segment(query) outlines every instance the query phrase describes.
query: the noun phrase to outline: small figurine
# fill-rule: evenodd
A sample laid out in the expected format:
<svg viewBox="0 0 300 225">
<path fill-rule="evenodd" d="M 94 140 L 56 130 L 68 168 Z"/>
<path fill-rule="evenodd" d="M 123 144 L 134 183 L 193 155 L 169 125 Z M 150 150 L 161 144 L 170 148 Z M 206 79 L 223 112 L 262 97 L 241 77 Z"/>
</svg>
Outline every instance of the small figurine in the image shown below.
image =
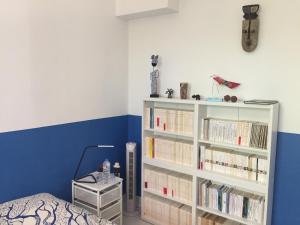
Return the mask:
<svg viewBox="0 0 300 225">
<path fill-rule="evenodd" d="M 192 95 L 192 97 L 193 98 L 198 101 L 202 98 L 201 97 L 199 94 L 196 94 Z"/>
<path fill-rule="evenodd" d="M 188 83 L 180 83 L 180 98 L 183 99 L 187 99 L 188 93 Z"/>
<path fill-rule="evenodd" d="M 166 94 L 168 94 L 168 98 L 172 98 L 173 96 L 174 91 L 171 87 L 169 90 L 169 87 L 165 93 Z"/>
<path fill-rule="evenodd" d="M 159 97 L 158 90 L 158 86 L 159 70 L 154 68 L 158 65 L 158 60 L 159 56 L 157 55 L 152 55 L 151 58 L 151 62 L 153 69 L 154 70 L 150 73 L 151 87 L 151 92 L 150 97 L 154 98 L 158 98 Z"/>
</svg>

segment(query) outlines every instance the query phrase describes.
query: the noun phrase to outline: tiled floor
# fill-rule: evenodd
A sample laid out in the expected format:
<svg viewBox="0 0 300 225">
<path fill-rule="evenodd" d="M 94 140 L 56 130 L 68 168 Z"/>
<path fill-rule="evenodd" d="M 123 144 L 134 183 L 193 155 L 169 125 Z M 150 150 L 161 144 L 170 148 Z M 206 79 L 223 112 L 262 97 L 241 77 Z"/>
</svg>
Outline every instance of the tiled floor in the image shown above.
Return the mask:
<svg viewBox="0 0 300 225">
<path fill-rule="evenodd" d="M 150 224 L 143 221 L 139 218 L 136 216 L 124 216 L 123 221 L 123 225 L 150 225 Z"/>
</svg>

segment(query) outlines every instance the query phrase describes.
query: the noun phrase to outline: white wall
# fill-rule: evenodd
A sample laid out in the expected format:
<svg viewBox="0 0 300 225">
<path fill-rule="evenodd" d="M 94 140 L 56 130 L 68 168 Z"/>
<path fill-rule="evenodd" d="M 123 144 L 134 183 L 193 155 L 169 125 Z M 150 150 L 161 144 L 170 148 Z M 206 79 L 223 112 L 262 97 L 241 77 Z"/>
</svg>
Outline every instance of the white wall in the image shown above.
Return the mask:
<svg viewBox="0 0 300 225">
<path fill-rule="evenodd" d="M 280 125 L 280 131 L 300 133 L 299 101 L 300 97 L 300 68 L 299 64 L 300 52 L 300 15 L 298 11 L 300 7 L 300 0 L 271 0 L 252 1 L 238 0 L 181 0 L 179 14 L 174 14 L 130 21 L 129 26 L 129 114 L 141 115 L 142 99 L 148 96 L 150 92 L 150 86 L 149 73 L 151 69 L 149 57 L 154 53 L 161 55 L 161 95 L 167 87 L 175 89 L 178 97 L 179 83 L 185 80 L 191 84 L 191 92 L 207 96 L 211 95 L 211 84 L 210 75 L 218 74 L 227 79 L 241 82 L 242 86 L 238 90 L 221 89 L 220 95 L 228 94 L 237 95 L 245 99 L 257 98 L 262 99 L 277 99 L 281 102 Z M 241 45 L 242 6 L 248 3 L 257 3 L 261 5 L 260 17 L 261 21 L 259 45 L 256 51 L 250 54 L 243 51 Z"/>
<path fill-rule="evenodd" d="M 110 0 L 14 0 L 1 0 L 0 5 L 0 132 L 30 128 L 118 115 L 127 114 L 127 73 L 128 57 L 127 23 L 116 18 L 114 1 Z"/>
</svg>

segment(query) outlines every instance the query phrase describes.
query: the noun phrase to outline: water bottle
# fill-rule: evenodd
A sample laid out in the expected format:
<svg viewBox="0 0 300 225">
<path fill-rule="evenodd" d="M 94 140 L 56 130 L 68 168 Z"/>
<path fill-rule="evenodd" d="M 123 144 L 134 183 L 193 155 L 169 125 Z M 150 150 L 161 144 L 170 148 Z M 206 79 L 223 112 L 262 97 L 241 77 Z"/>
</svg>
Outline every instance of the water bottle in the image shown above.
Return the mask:
<svg viewBox="0 0 300 225">
<path fill-rule="evenodd" d="M 106 185 L 109 181 L 111 165 L 108 159 L 105 159 L 104 163 L 103 161 L 103 174 L 104 182 Z"/>
</svg>

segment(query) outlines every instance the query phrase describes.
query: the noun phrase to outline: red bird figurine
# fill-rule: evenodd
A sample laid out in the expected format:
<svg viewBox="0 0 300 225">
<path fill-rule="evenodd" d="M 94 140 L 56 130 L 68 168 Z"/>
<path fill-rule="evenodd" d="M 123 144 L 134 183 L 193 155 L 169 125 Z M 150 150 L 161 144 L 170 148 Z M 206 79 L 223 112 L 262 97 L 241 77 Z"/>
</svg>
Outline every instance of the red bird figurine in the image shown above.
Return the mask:
<svg viewBox="0 0 300 225">
<path fill-rule="evenodd" d="M 231 89 L 233 89 L 241 85 L 240 84 L 240 83 L 233 82 L 225 80 L 222 78 L 218 76 L 215 75 L 211 77 L 220 85 L 224 85 Z"/>
</svg>

